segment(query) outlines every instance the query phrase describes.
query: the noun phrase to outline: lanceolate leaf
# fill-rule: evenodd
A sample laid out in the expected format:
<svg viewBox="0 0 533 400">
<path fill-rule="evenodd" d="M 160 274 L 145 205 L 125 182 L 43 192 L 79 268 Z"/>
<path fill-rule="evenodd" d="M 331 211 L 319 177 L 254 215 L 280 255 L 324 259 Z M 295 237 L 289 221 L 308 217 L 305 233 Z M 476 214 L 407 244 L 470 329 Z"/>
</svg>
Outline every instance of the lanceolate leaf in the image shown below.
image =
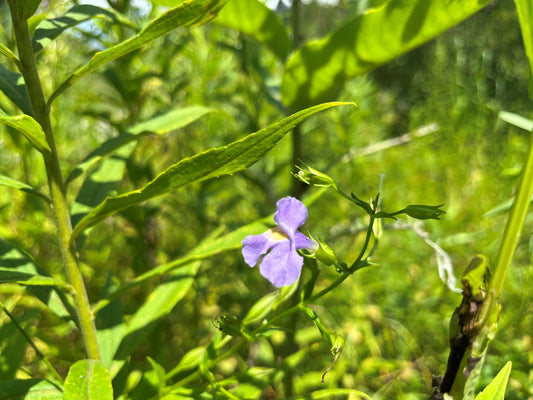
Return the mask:
<svg viewBox="0 0 533 400">
<path fill-rule="evenodd" d="M 70 369 L 63 388 L 64 392 L 64 400 L 113 400 L 113 391 L 111 383 L 111 379 L 109 373 L 101 361 L 95 360 L 79 360 Z"/>
<path fill-rule="evenodd" d="M 164 35 L 181 26 L 190 26 L 195 24 L 204 23 L 213 18 L 224 4 L 226 0 L 188 0 L 173 8 L 151 22 L 137 35 L 125 41 L 103 51 L 96 53 L 90 61 L 67 79 L 52 95 L 49 100 L 50 104 L 60 94 L 78 80 L 88 74 L 94 71 L 103 65 L 124 55 Z"/>
<path fill-rule="evenodd" d="M 38 122 L 28 115 L 8 116 L 0 111 L 0 122 L 15 129 L 25 136 L 28 141 L 38 150 L 43 153 L 49 152 L 50 148 L 48 144 L 43 130 Z"/>
<path fill-rule="evenodd" d="M 471 0 L 453 1 L 431 0 L 397 0 L 388 2 L 383 7 L 370 10 L 351 19 L 332 34 L 322 40 L 308 44 L 300 49 L 288 60 L 283 74 L 281 91 L 283 103 L 294 111 L 325 101 L 332 100 L 345 81 L 370 70 L 426 42 L 470 16 L 490 2 L 490 0 Z"/>
<path fill-rule="evenodd" d="M 11 178 L 4 175 L 0 175 L 0 185 L 13 188 L 35 195 L 40 197 L 50 203 L 51 201 L 49 197 L 25 183 Z"/>
<path fill-rule="evenodd" d="M 186 184 L 235 173 L 245 169 L 257 161 L 268 151 L 288 132 L 296 125 L 308 117 L 318 112 L 335 106 L 353 103 L 326 103 L 301 111 L 244 138 L 228 145 L 211 149 L 181 161 L 167 169 L 141 189 L 120 195 L 106 198 L 102 203 L 87 215 L 77 224 L 72 233 L 71 240 L 75 238 L 85 229 L 125 208 L 138 204 L 152 198 L 172 191 Z"/>
<path fill-rule="evenodd" d="M 291 48 L 291 43 L 285 27 L 276 14 L 262 2 L 258 0 L 230 0 L 227 4 L 221 11 L 215 21 L 220 24 L 237 30 L 253 38 L 267 47 L 274 52 L 279 59 L 284 60 Z"/>
<path fill-rule="evenodd" d="M 14 379 L 10 380 L 0 381 L 0 400 L 11 400 L 15 399 L 34 400 L 63 400 L 63 392 L 56 386 L 46 380 L 36 379 Z"/>
<path fill-rule="evenodd" d="M 25 114 L 32 115 L 32 110 L 31 105 L 24 81 L 21 75 L 13 72 L 7 69 L 0 63 L 0 90 Z"/>
<path fill-rule="evenodd" d="M 88 4 L 81 5 L 76 5 L 70 9 L 63 15 L 57 18 L 42 21 L 37 27 L 32 39 L 33 51 L 36 53 L 44 48 L 48 44 L 66 30 L 83 22 L 91 19 L 97 16 L 105 16 L 115 20 L 120 20 L 113 12 L 100 7 Z"/>
<path fill-rule="evenodd" d="M 475 400 L 504 400 L 505 392 L 511 370 L 512 364 L 510 360 L 506 364 L 488 386 L 481 392 L 476 396 Z"/>
</svg>

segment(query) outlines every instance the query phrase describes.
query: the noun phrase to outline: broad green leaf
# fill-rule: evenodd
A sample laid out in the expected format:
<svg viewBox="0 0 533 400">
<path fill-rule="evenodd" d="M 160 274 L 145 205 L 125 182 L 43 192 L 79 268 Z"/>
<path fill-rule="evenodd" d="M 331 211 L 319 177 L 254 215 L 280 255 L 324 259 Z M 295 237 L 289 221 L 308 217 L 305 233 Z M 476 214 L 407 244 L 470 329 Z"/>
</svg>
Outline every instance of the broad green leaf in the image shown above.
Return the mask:
<svg viewBox="0 0 533 400">
<path fill-rule="evenodd" d="M 63 392 L 56 386 L 46 380 L 36 379 L 16 379 L 12 380 L 0 381 L 0 400 L 63 400 Z"/>
<path fill-rule="evenodd" d="M 218 112 L 216 109 L 197 105 L 182 107 L 154 117 L 148 120 L 136 124 L 125 133 L 120 135 L 105 142 L 87 156 L 84 161 L 77 166 L 69 175 L 66 180 L 67 184 L 91 168 L 105 157 L 131 142 L 138 140 L 146 134 L 156 133 L 160 135 L 168 133 L 188 125 L 209 113 Z"/>
<path fill-rule="evenodd" d="M 25 286 L 27 291 L 33 294 L 59 316 L 63 318 L 70 317 L 69 309 L 69 305 L 63 294 L 55 289 L 54 286 L 60 288 L 68 286 L 63 282 L 49 276 L 38 266 L 34 262 L 28 255 L 19 249 L 0 239 L 0 283 L 11 282 L 15 282 Z"/>
<path fill-rule="evenodd" d="M 333 33 L 321 40 L 307 44 L 294 53 L 287 62 L 283 73 L 281 89 L 283 103 L 294 111 L 322 102 L 333 100 L 346 80 L 367 72 L 403 54 L 432 39 L 476 12 L 491 1 L 489 0 L 473 0 L 453 1 L 431 0 L 397 0 L 388 2 L 382 7 L 370 10 L 349 20 Z"/>
<path fill-rule="evenodd" d="M 262 2 L 258 0 L 230 0 L 220 12 L 215 22 L 227 27 L 235 29 L 253 38 L 271 50 L 279 59 L 284 60 L 291 48 L 291 42 L 284 26 L 282 22 L 277 15 Z"/>
<path fill-rule="evenodd" d="M 111 384 L 111 379 L 109 373 L 101 361 L 95 360 L 80 360 L 73 364 L 70 369 L 63 388 L 64 394 L 64 400 L 113 400 L 113 390 Z"/>
<path fill-rule="evenodd" d="M 12 127 L 18 131 L 39 151 L 43 153 L 50 152 L 50 148 L 46 140 L 45 134 L 40 124 L 28 115 L 9 116 L 0 111 L 0 123 Z"/>
<path fill-rule="evenodd" d="M 515 0 L 515 2 L 519 19 L 526 55 L 528 59 L 530 67 L 530 75 L 529 90 L 530 98 L 533 98 L 533 21 L 533 5 L 531 0 Z"/>
<path fill-rule="evenodd" d="M 475 397 L 475 400 L 504 400 L 505 392 L 512 366 L 512 362 L 510 360 L 500 371 L 497 375 L 486 388 Z"/>
<path fill-rule="evenodd" d="M 71 237 L 72 241 L 85 229 L 125 208 L 138 204 L 155 197 L 172 191 L 186 184 L 235 173 L 245 169 L 257 161 L 267 152 L 288 132 L 295 126 L 308 117 L 318 112 L 335 106 L 353 103 L 327 103 L 303 110 L 265 128 L 242 139 L 225 146 L 213 148 L 189 158 L 184 159 L 167 169 L 142 188 L 125 194 L 109 197 L 81 220 L 74 229 Z"/>
<path fill-rule="evenodd" d="M 51 199 L 49 197 L 27 184 L 11 178 L 4 175 L 0 175 L 0 186 L 4 186 L 9 187 L 23 191 L 27 193 L 35 195 L 41 197 L 49 203 L 51 203 Z"/>
<path fill-rule="evenodd" d="M 86 4 L 81 5 L 76 5 L 67 11 L 66 13 L 59 17 L 42 21 L 37 26 L 32 39 L 32 44 L 34 53 L 37 53 L 45 47 L 66 30 L 81 23 L 98 16 L 104 16 L 116 21 L 123 21 L 124 17 L 119 19 L 115 13 L 109 10 L 94 5 Z M 131 22 L 128 25 L 135 27 Z"/>
<path fill-rule="evenodd" d="M 23 77 L 19 74 L 13 72 L 7 69 L 0 63 L 0 89 L 25 115 L 32 115 L 32 108 Z"/>
<path fill-rule="evenodd" d="M 498 118 L 510 124 L 525 130 L 529 132 L 533 132 L 533 121 L 529 119 L 523 117 L 517 114 L 512 113 L 503 111 L 498 113 Z"/>
<path fill-rule="evenodd" d="M 50 104 L 61 93 L 81 78 L 109 62 L 118 58 L 164 35 L 181 26 L 189 26 L 204 23 L 214 17 L 224 4 L 226 0 L 188 0 L 169 10 L 159 17 L 153 20 L 137 35 L 125 41 L 105 50 L 96 53 L 88 63 L 73 74 L 53 93 L 49 100 Z"/>
</svg>

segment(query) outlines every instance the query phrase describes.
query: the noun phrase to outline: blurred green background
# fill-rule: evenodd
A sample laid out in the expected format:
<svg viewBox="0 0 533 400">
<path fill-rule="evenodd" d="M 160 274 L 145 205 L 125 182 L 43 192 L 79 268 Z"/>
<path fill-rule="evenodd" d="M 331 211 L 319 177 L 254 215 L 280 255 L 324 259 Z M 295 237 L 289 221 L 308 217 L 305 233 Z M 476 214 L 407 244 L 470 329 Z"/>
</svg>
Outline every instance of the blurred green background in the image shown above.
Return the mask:
<svg viewBox="0 0 533 400">
<path fill-rule="evenodd" d="M 497 119 L 502 110 L 533 118 L 527 90 L 529 72 L 513 0 L 499 0 L 429 43 L 345 85 L 338 99 L 357 102 L 358 108 L 341 107 L 311 118 L 302 125 L 302 161 L 332 176 L 340 186 L 366 200 L 377 193 L 381 174 L 385 174 L 382 193 L 384 210 L 397 210 L 409 204 L 445 204 L 443 220 L 426 222 L 420 227 L 450 255 L 457 277 L 478 252 L 494 259 L 506 219 L 505 213 L 487 218 L 484 214 L 513 195 L 530 134 Z M 203 27 L 179 30 L 114 62 L 79 83 L 55 103 L 52 115 L 66 176 L 93 148 L 139 121 L 180 106 L 200 104 L 221 110 L 169 135 L 144 137 L 135 149 L 117 191 L 121 192 L 142 186 L 170 164 L 211 147 L 226 144 L 284 117 L 285 111 L 278 100 L 282 66 L 271 52 L 252 40 L 214 22 Z M 439 279 L 435 252 L 413 231 L 385 220 L 383 237 L 372 260 L 382 267 L 363 269 L 326 297 L 312 306 L 326 324 L 347 340 L 340 359 L 320 384 L 321 375 L 331 363 L 329 349 L 314 326 L 302 316 L 295 321 L 296 339 L 302 358 L 292 367 L 297 394 L 325 387 L 350 387 L 372 394 L 373 399 L 428 399 L 433 375 L 444 374 L 448 350 L 448 320 L 461 298 Z M 273 213 L 276 200 L 291 193 L 291 139 L 289 135 L 261 161 L 242 173 L 187 186 L 171 194 L 129 209 L 93 228 L 79 249 L 91 301 L 95 302 L 113 281 L 125 282 L 153 267 L 181 256 L 220 225 L 231 230 Z M 229 312 L 242 317 L 254 302 L 274 288 L 255 270 L 245 265 L 238 250 L 204 262 L 192 289 L 136 352 L 130 369 L 148 370 L 147 354 L 169 371 L 189 349 L 208 343 L 216 332 L 210 321 L 214 315 Z M 482 381 L 484 387 L 508 359 L 514 363 L 506 399 L 533 399 L 533 327 L 530 282 L 533 277 L 533 213 L 529 214 L 504 290 L 499 330 L 489 349 Z M 63 274 L 50 215 L 41 201 L 16 190 L 2 189 L 0 196 L 0 237 L 26 248 L 51 274 Z M 37 57 L 41 75 L 47 94 L 96 50 L 134 34 L 129 28 L 113 26 L 104 18 L 62 34 Z M 5 303 L 18 302 L 17 315 L 37 337 L 37 342 L 64 374 L 79 356 L 81 339 L 69 326 L 50 313 L 17 286 L 3 285 L 1 295 Z M 350 262 L 358 253 L 365 221 L 359 208 L 328 191 L 310 206 L 305 230 L 319 235 L 333 247 L 340 259 Z M 0 172 L 45 189 L 46 179 L 40 156 L 8 133 L 0 135 Z M 224 376 L 238 375 L 253 365 L 286 369 L 279 355 L 284 353 L 284 333 L 252 343 L 247 350 L 221 364 L 215 373 Z M 334 7 L 311 2 L 302 6 L 303 34 L 305 41 L 322 37 L 362 4 L 356 1 L 342 0 Z M 0 329 L 2 358 L 21 357 L 33 374 L 39 374 L 41 365 L 29 345 L 25 354 L 10 355 L 7 348 L 15 333 Z M 124 314 L 133 314 L 158 282 L 149 282 L 121 298 Z M 141 23 L 156 9 L 124 1 L 109 4 Z M 13 44 L 6 1 L 0 1 L 0 42 Z M 428 128 L 431 133 L 383 150 L 369 146 Z M 281 391 L 279 373 L 265 383 L 264 398 Z M 336 272 L 324 267 L 319 287 L 336 278 Z M 59 14 L 68 6 L 62 1 L 50 1 L 48 7 Z M 280 13 L 288 25 L 291 13 L 286 8 Z M 10 104 L 0 94 L 0 107 L 9 110 Z M 0 371 L 0 378 L 10 378 L 11 371 Z"/>
</svg>

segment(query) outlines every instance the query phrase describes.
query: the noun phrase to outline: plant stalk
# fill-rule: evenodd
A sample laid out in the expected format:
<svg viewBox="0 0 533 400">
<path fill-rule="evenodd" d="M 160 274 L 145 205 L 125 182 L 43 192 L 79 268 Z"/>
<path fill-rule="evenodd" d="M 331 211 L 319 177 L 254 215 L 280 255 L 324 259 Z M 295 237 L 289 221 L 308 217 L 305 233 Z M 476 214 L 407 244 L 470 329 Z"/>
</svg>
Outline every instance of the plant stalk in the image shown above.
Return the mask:
<svg viewBox="0 0 533 400">
<path fill-rule="evenodd" d="M 8 0 L 10 8 L 21 67 L 21 72 L 24 78 L 30 99 L 35 120 L 40 124 L 44 132 L 51 151 L 43 155 L 52 202 L 53 215 L 57 233 L 58 241 L 68 281 L 74 290 L 73 295 L 77 313 L 77 317 L 84 341 L 86 353 L 89 359 L 101 360 L 93 317 L 84 282 L 79 267 L 75 244 L 69 244 L 72 228 L 60 166 L 57 150 L 49 113 L 35 61 L 27 20 L 20 17 L 15 0 Z"/>
</svg>

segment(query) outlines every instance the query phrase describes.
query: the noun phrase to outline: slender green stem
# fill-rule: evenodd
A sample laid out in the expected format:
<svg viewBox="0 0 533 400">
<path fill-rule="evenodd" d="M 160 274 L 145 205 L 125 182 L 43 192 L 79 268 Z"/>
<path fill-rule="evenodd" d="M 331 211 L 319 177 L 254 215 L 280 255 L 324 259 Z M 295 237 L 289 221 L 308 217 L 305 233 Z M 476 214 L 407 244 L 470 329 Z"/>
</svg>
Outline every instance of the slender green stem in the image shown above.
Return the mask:
<svg viewBox="0 0 533 400">
<path fill-rule="evenodd" d="M 490 284 L 490 291 L 495 298 L 498 298 L 501 292 L 505 278 L 511 262 L 513 254 L 518 243 L 522 226 L 528 209 L 531 197 L 533 193 L 533 137 L 531 135 L 527 159 L 522 171 L 522 175 L 518 187 L 518 191 L 513 204 L 504 232 L 503 237 L 495 263 L 494 270 Z"/>
<path fill-rule="evenodd" d="M 68 280 L 74 290 L 73 294 L 79 322 L 84 340 L 87 356 L 91 359 L 100 359 L 100 354 L 94 322 L 83 279 L 78 264 L 77 254 L 74 244 L 68 244 L 72 229 L 57 150 L 49 113 L 33 54 L 30 35 L 26 19 L 21 18 L 14 0 L 8 0 L 13 21 L 13 25 L 21 66 L 21 72 L 24 78 L 30 99 L 35 119 L 42 127 L 51 151 L 43 154 L 53 207 L 54 220 L 56 227 L 59 245 Z"/>
</svg>

